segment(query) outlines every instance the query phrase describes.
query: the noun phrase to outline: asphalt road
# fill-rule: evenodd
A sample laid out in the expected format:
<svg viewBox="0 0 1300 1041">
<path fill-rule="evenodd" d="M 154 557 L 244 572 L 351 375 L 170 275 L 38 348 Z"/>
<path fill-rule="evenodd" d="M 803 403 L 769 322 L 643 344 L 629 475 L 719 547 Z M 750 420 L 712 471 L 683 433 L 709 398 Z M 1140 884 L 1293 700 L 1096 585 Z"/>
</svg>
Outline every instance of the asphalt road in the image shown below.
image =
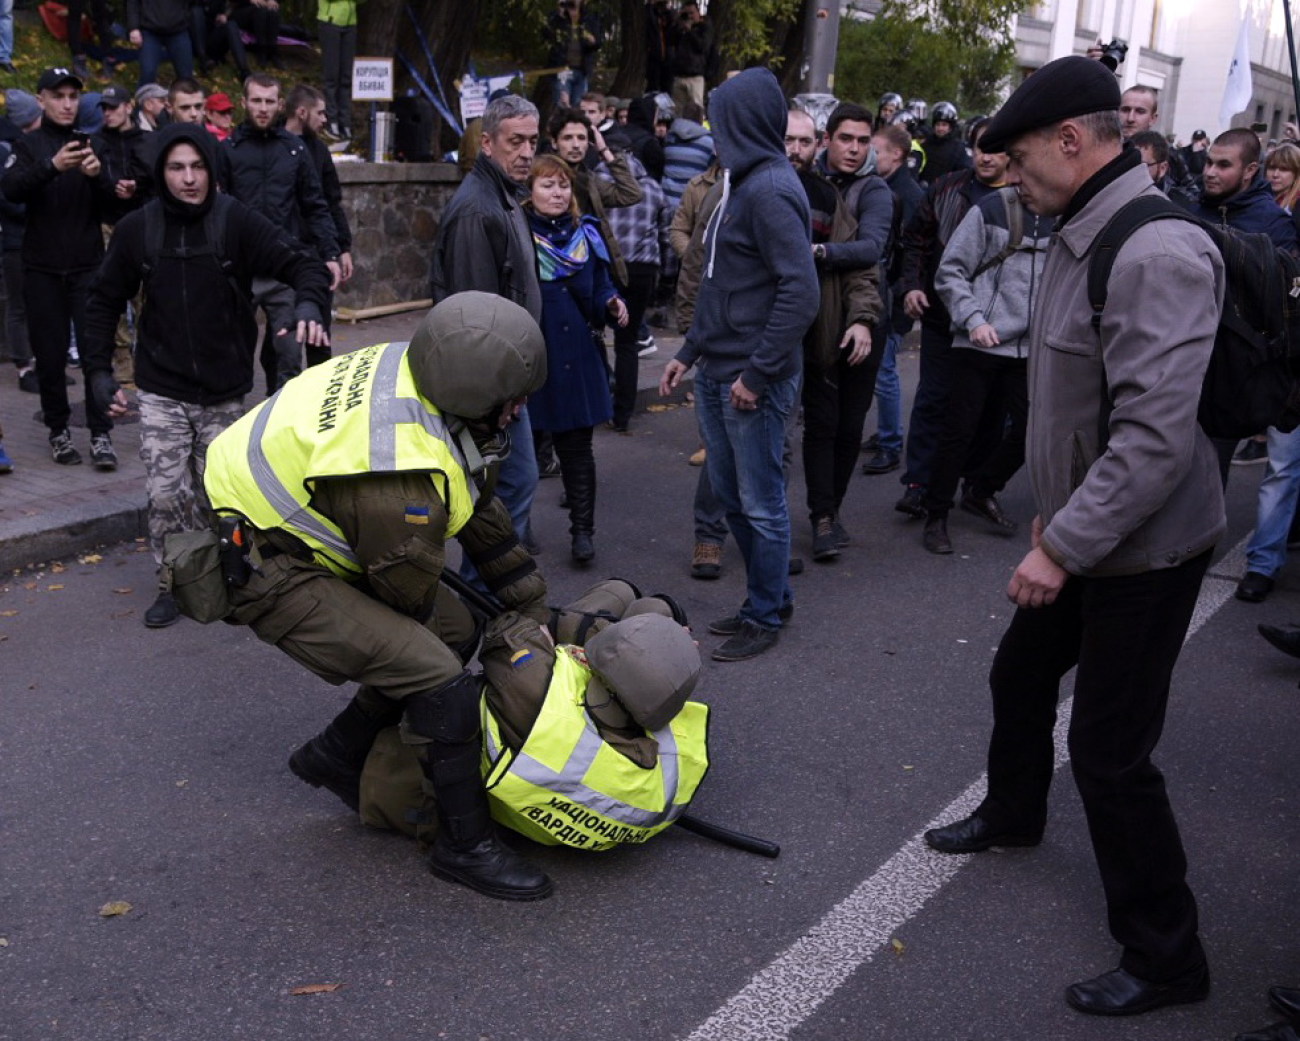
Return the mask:
<svg viewBox="0 0 1300 1041">
<path fill-rule="evenodd" d="M 529 848 L 558 882 L 555 896 L 537 905 L 500 904 L 432 878 L 410 841 L 364 829 L 334 798 L 295 780 L 284 760 L 346 703 L 348 691 L 328 687 L 241 629 L 184 623 L 156 633 L 140 625 L 152 581 L 151 557 L 134 543 L 11 577 L 0 594 L 0 1039 L 7 1041 L 317 1041 L 521 1041 L 749 1038 L 1025 1041 L 1214 1040 L 1269 1021 L 1265 986 L 1300 981 L 1299 847 L 1295 803 L 1300 664 L 1271 651 L 1254 632 L 1255 622 L 1300 620 L 1300 582 L 1292 576 L 1260 607 L 1230 599 L 1233 561 L 1212 568 L 1203 616 L 1183 655 L 1160 755 L 1183 827 L 1215 983 L 1208 1003 L 1125 1021 L 1096 1021 L 1066 1008 L 1061 988 L 1116 963 L 1084 823 L 1067 768 L 1057 775 L 1049 833 L 1042 847 L 954 859 L 919 851 L 915 837 L 980 779 L 989 720 L 985 672 L 1010 611 L 1002 590 L 1024 542 L 985 533 L 975 518 L 953 514 L 954 557 L 936 558 L 921 550 L 919 526 L 894 513 L 895 476 L 856 479 L 843 517 L 855 541 L 834 566 L 812 565 L 795 581 L 797 612 L 776 650 L 750 663 L 706 666 L 699 695 L 713 707 L 712 769 L 692 809 L 700 816 L 780 841 L 780 859 L 762 860 L 674 830 L 643 847 L 600 854 Z M 683 599 L 707 653 L 717 641 L 701 624 L 738 606 L 744 582 L 733 546 L 718 583 L 687 578 L 695 433 L 689 408 L 640 416 L 630 437 L 598 433 L 597 565 L 586 575 L 569 567 L 559 482 L 544 481 L 534 514 L 554 603 L 576 595 L 593 576 L 616 574 Z M 1252 525 L 1258 468 L 1234 468 L 1226 552 Z M 1011 514 L 1028 521 L 1030 505 L 1022 476 L 1004 497 Z M 808 556 L 809 530 L 800 510 L 795 551 Z M 330 983 L 338 990 L 295 996 L 293 988 Z M 129 902 L 129 913 L 100 917 L 110 901 Z"/>
</svg>

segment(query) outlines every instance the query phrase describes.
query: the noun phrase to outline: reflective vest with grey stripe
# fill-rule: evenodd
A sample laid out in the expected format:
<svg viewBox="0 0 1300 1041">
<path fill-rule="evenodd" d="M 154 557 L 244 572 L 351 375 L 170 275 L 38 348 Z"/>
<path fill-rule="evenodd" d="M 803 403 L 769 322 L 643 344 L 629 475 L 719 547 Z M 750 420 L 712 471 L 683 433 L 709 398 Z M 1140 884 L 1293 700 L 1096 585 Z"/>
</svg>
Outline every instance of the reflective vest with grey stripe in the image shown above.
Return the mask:
<svg viewBox="0 0 1300 1041">
<path fill-rule="evenodd" d="M 418 393 L 406 355 L 407 343 L 390 343 L 363 348 L 311 368 L 288 382 L 275 394 L 218 436 L 208 449 L 204 484 L 214 510 L 241 514 L 259 530 L 285 529 L 312 548 L 316 560 L 342 578 L 357 579 L 361 570 L 353 550 L 336 524 L 309 506 L 316 480 L 374 473 L 429 472 L 449 515 L 448 536 L 455 535 L 471 517 L 475 500 L 464 455 L 438 409 Z"/>
<path fill-rule="evenodd" d="M 484 699 L 482 703 L 485 776 L 493 818 L 535 841 L 590 850 L 607 849 L 622 843 L 641 843 L 673 823 L 687 808 L 707 770 L 707 705 L 689 701 L 669 725 L 653 733 L 660 750 L 655 768 L 640 767 L 602 739 L 583 705 L 590 671 L 565 644 L 560 646 L 545 703 L 522 748 L 515 752 L 504 746 L 496 720 Z"/>
</svg>

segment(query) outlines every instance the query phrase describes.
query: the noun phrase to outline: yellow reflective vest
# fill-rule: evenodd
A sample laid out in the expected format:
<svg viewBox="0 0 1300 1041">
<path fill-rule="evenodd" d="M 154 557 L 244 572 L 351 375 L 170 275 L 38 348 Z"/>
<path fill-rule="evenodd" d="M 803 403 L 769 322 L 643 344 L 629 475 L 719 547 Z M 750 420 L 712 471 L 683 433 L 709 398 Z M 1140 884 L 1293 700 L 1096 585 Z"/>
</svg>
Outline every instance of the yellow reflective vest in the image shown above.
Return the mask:
<svg viewBox="0 0 1300 1041">
<path fill-rule="evenodd" d="M 448 536 L 455 535 L 469 519 L 476 503 L 465 458 L 438 409 L 417 391 L 406 354 L 407 343 L 389 343 L 363 348 L 306 370 L 217 437 L 208 449 L 204 485 L 214 510 L 241 514 L 258 530 L 285 529 L 311 547 L 318 562 L 346 580 L 357 579 L 362 572 L 353 551 L 337 524 L 309 506 L 316 480 L 376 473 L 429 472 L 449 515 Z"/>
<path fill-rule="evenodd" d="M 707 705 L 689 701 L 669 725 L 653 734 L 660 748 L 654 769 L 640 767 L 602 739 L 584 707 L 590 669 L 575 656 L 579 649 L 560 645 L 546 701 L 523 747 L 516 752 L 503 745 L 498 725 L 485 699 L 482 704 L 484 743 L 483 766 L 492 814 L 498 822 L 540 843 L 592 850 L 608 849 L 621 843 L 643 843 L 682 816 L 707 772 Z"/>
</svg>

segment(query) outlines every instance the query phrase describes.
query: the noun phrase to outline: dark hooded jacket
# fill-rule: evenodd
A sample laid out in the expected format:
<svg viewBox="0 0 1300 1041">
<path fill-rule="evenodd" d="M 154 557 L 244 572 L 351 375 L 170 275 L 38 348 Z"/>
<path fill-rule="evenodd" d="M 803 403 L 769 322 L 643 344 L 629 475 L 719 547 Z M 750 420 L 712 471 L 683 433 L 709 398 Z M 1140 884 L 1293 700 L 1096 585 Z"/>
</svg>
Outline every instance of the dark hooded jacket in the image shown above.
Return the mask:
<svg viewBox="0 0 1300 1041">
<path fill-rule="evenodd" d="M 256 276 L 290 284 L 296 291 L 295 318 L 320 322 L 326 305 L 330 274 L 319 260 L 289 248 L 278 227 L 232 197 L 222 196 L 220 205 L 210 177 L 217 158 L 215 138 L 200 125 L 173 124 L 161 131 L 154 175 L 158 196 L 120 221 L 110 241 L 109 250 L 92 283 L 86 318 L 87 341 L 81 348 L 87 378 L 99 371 L 111 372 L 113 341 L 118 318 L 147 278 L 135 357 L 135 380 L 141 390 L 192 404 L 207 405 L 239 397 L 252 390 L 257 330 L 251 303 L 251 282 Z M 201 204 L 189 204 L 172 195 L 165 184 L 164 171 L 167 158 L 178 144 L 189 144 L 200 152 L 210 173 L 209 192 Z M 207 216 L 219 204 L 217 219 L 225 219 L 221 259 L 207 241 Z M 160 215 L 163 221 L 162 251 L 155 257 L 148 257 L 147 228 Z"/>
<path fill-rule="evenodd" d="M 665 167 L 664 145 L 655 134 L 655 124 L 657 105 L 653 96 L 643 96 L 632 100 L 628 110 L 628 124 L 622 128 L 629 142 L 631 152 L 638 158 L 648 174 L 657 181 L 662 181 Z"/>
<path fill-rule="evenodd" d="M 1194 215 L 1210 223 L 1244 232 L 1267 233 L 1275 246 L 1296 255 L 1300 253 L 1297 242 L 1297 229 L 1292 219 L 1276 202 L 1265 177 L 1258 173 L 1250 186 L 1225 200 L 1215 200 L 1202 194 L 1200 202 L 1191 209 Z"/>
<path fill-rule="evenodd" d="M 769 70 L 748 69 L 719 86 L 711 96 L 710 108 L 718 159 L 725 170 L 723 198 L 710 218 L 704 239 L 704 269 L 693 321 L 677 360 L 689 365 L 699 360 L 702 374 L 713 381 L 731 383 L 739 376 L 750 391 L 761 392 L 769 381 L 790 378 L 800 371 L 803 337 L 816 315 L 820 299 L 819 281 L 811 252 L 811 219 L 807 197 L 783 150 L 788 109 L 778 83 Z"/>
</svg>

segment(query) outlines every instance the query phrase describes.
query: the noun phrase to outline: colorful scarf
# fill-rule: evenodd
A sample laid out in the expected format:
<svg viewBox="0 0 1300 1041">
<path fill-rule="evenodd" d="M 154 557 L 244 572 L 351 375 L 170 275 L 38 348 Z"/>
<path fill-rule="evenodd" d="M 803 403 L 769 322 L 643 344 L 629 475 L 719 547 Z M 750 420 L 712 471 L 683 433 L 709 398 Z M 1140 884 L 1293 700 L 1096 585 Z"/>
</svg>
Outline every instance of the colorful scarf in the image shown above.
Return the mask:
<svg viewBox="0 0 1300 1041">
<path fill-rule="evenodd" d="M 575 225 L 568 216 L 552 220 L 533 213 L 531 217 L 532 232 L 538 259 L 540 279 L 544 282 L 562 280 L 573 276 L 585 266 L 592 254 L 609 264 L 609 255 L 599 229 L 598 221 L 589 216 L 582 216 Z"/>
</svg>

